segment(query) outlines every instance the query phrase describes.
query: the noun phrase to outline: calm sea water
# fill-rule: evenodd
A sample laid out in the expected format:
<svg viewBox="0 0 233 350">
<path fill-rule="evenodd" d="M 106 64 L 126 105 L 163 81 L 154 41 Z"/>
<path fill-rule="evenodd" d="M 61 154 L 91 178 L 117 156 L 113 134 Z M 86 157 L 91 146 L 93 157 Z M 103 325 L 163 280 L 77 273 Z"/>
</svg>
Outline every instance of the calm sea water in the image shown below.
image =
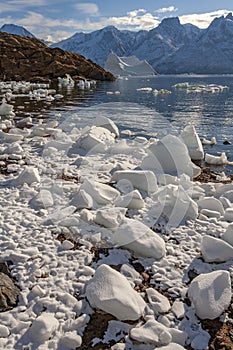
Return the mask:
<svg viewBox="0 0 233 350">
<path fill-rule="evenodd" d="M 204 147 L 208 152 L 216 155 L 225 150 L 229 160 L 233 161 L 233 75 L 219 76 L 198 76 L 192 75 L 175 76 L 169 76 L 130 78 L 126 80 L 119 79 L 114 82 L 105 82 L 99 83 L 90 90 L 80 90 L 76 87 L 71 89 L 64 88 L 57 91 L 64 95 L 64 99 L 48 104 L 42 101 L 38 103 L 34 102 L 34 107 L 29 103 L 21 113 L 32 112 L 38 117 L 39 114 L 46 115 L 51 118 L 57 113 L 61 113 L 63 119 L 70 115 L 70 113 L 77 113 L 80 117 L 80 124 L 85 125 L 98 114 L 104 115 L 113 119 L 117 124 L 120 129 L 132 129 L 136 135 L 155 136 L 168 132 L 177 133 L 187 124 L 192 123 L 196 128 L 201 138 L 205 137 L 209 139 L 213 136 L 217 138 L 217 143 L 214 147 L 208 146 Z M 227 85 L 230 89 L 219 93 L 187 93 L 186 91 L 174 89 L 172 85 L 186 81 L 190 83 L 199 84 L 210 84 Z M 172 93 L 168 95 L 157 95 L 136 90 L 144 87 L 150 87 L 153 89 L 169 89 Z M 231 145 L 223 145 L 224 140 L 231 142 Z"/>
</svg>

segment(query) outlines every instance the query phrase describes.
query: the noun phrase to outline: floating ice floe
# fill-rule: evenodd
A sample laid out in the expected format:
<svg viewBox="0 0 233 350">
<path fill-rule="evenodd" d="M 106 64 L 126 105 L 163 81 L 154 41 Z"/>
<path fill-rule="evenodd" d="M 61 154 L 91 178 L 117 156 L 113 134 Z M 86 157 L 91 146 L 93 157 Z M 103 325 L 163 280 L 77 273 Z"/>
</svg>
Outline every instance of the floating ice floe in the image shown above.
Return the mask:
<svg viewBox="0 0 233 350">
<path fill-rule="evenodd" d="M 138 320 L 144 313 L 146 305 L 145 301 L 142 298 L 131 286 L 125 277 L 121 274 L 107 265 L 103 264 L 97 268 L 93 277 L 86 285 L 86 296 L 88 300 L 92 307 L 97 308 L 101 310 L 111 314 L 120 320 Z"/>
<path fill-rule="evenodd" d="M 204 319 L 214 319 L 218 317 L 227 309 L 230 304 L 232 294 L 231 289 L 231 283 L 230 274 L 228 271 L 220 270 L 209 273 L 201 274 L 192 281 L 189 287 L 188 291 L 188 295 L 194 307 L 196 313 L 199 318 Z"/>
<path fill-rule="evenodd" d="M 225 152 L 222 152 L 220 156 L 216 156 L 206 153 L 205 158 L 205 162 L 209 164 L 216 165 L 223 165 L 227 164 L 228 161 Z"/>
<path fill-rule="evenodd" d="M 58 77 L 58 85 L 68 87 L 73 87 L 74 85 L 74 81 L 70 75 L 68 74 L 67 73 L 65 78 Z"/>
<path fill-rule="evenodd" d="M 186 82 L 182 82 L 184 83 L 179 83 L 174 85 L 173 88 L 186 91 L 188 93 L 217 93 L 225 91 L 223 90 L 228 90 L 229 88 L 230 87 L 221 85 L 213 84 L 193 84 Z"/>
<path fill-rule="evenodd" d="M 215 137 L 213 137 L 209 140 L 205 138 L 204 137 L 201 141 L 203 145 L 215 145 L 217 142 Z"/>
<path fill-rule="evenodd" d="M 150 87 L 144 87 L 142 88 L 137 88 L 136 91 L 148 93 L 152 92 L 153 89 Z"/>
<path fill-rule="evenodd" d="M 202 144 L 198 135 L 193 125 L 187 125 L 183 130 L 181 133 L 181 137 L 188 149 L 191 159 L 196 160 L 202 160 L 204 157 L 204 153 L 203 149 Z"/>
</svg>

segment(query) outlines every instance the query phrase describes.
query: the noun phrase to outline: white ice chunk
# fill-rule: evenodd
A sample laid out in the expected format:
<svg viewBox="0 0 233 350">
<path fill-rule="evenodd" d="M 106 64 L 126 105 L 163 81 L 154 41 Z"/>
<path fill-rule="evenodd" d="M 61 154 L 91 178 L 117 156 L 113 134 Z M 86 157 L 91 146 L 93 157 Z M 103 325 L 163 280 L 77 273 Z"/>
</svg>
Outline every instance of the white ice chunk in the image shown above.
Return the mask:
<svg viewBox="0 0 233 350">
<path fill-rule="evenodd" d="M 209 164 L 216 165 L 223 165 L 227 163 L 227 157 L 224 151 L 223 153 L 222 151 L 221 156 L 216 156 L 206 153 L 205 158 L 205 162 Z"/>
<path fill-rule="evenodd" d="M 171 342 L 172 338 L 171 334 L 169 333 L 169 329 L 162 324 L 158 322 L 152 319 L 147 321 L 144 325 L 130 329 L 130 337 L 135 340 L 142 343 L 146 343 L 157 345 L 167 345 Z"/>
<path fill-rule="evenodd" d="M 149 193 L 153 193 L 157 191 L 158 190 L 157 181 L 155 174 L 151 171 L 139 170 L 119 170 L 114 173 L 112 177 L 112 181 L 116 181 L 117 182 L 121 180 L 125 179 L 131 182 L 134 188 L 145 191 Z"/>
<path fill-rule="evenodd" d="M 135 190 L 123 196 L 118 197 L 114 203 L 116 206 L 123 207 L 130 209 L 133 209 L 138 210 L 144 207 L 145 205 L 145 203 L 139 191 L 137 190 Z"/>
<path fill-rule="evenodd" d="M 147 288 L 146 291 L 149 302 L 152 307 L 155 314 L 163 313 L 167 313 L 170 310 L 171 306 L 169 300 L 163 295 L 154 289 L 152 288 Z"/>
<path fill-rule="evenodd" d="M 168 345 L 157 348 L 155 349 L 160 350 L 184 350 L 186 349 L 182 346 L 178 344 L 171 342 L 173 343 L 168 344 Z"/>
<path fill-rule="evenodd" d="M 93 206 L 93 200 L 90 194 L 88 194 L 85 190 L 81 189 L 80 190 L 80 191 L 74 195 L 72 199 L 70 204 L 78 209 L 82 209 L 86 208 L 87 209 L 91 209 Z"/>
<path fill-rule="evenodd" d="M 205 261 L 208 262 L 225 262 L 225 261 L 233 259 L 233 247 L 225 241 L 221 239 L 217 238 L 207 235 L 205 235 L 202 240 L 201 247 L 202 254 Z"/>
<path fill-rule="evenodd" d="M 233 224 L 229 224 L 229 225 L 225 232 L 223 233 L 222 238 L 225 241 L 232 246 L 233 246 Z"/>
<path fill-rule="evenodd" d="M 102 226 L 112 229 L 118 227 L 123 219 L 125 218 L 125 216 L 127 209 L 123 208 L 114 207 L 110 208 L 102 208 L 97 210 L 96 215 L 94 219 L 94 222 Z"/>
<path fill-rule="evenodd" d="M 181 137 L 186 145 L 188 149 L 191 159 L 196 160 L 202 160 L 204 157 L 204 153 L 202 144 L 200 139 L 193 125 L 187 125 L 181 133 Z"/>
<path fill-rule="evenodd" d="M 163 239 L 159 235 L 153 231 L 140 221 L 134 219 L 130 219 L 126 218 L 115 231 L 112 237 L 116 245 L 133 251 L 140 256 L 151 257 L 158 259 L 162 258 L 165 254 L 165 243 Z"/>
<path fill-rule="evenodd" d="M 227 309 L 230 304 L 231 298 L 231 285 L 230 272 L 222 270 L 217 271 L 212 272 L 205 274 L 201 274 L 192 281 L 189 287 L 188 291 L 188 295 L 195 309 L 195 312 L 198 317 L 202 319 L 214 319 L 218 317 Z"/>
<path fill-rule="evenodd" d="M 100 309 L 106 312 L 111 314 L 120 320 L 137 320 L 143 315 L 146 304 L 142 298 L 131 286 L 127 279 L 122 275 L 118 272 L 107 265 L 103 264 L 97 268 L 95 274 L 91 280 L 87 283 L 86 290 L 86 296 L 92 307 Z"/>
<path fill-rule="evenodd" d="M 82 343 L 82 339 L 80 335 L 78 335 L 76 331 L 72 331 L 74 332 L 66 332 L 62 338 L 61 338 L 60 342 L 63 346 L 64 347 L 68 348 L 70 350 L 74 350 L 80 347 Z"/>
<path fill-rule="evenodd" d="M 227 221 L 232 222 L 233 220 L 233 208 L 231 207 L 232 208 L 227 208 L 225 211 L 224 219 Z"/>
<path fill-rule="evenodd" d="M 202 209 L 207 209 L 212 211 L 216 211 L 220 213 L 223 216 L 225 211 L 223 206 L 221 202 L 221 201 L 216 198 L 212 197 L 206 197 L 201 199 L 197 202 L 199 208 Z"/>
<path fill-rule="evenodd" d="M 94 123 L 96 126 L 108 129 L 111 133 L 115 134 L 116 137 L 119 137 L 119 132 L 118 128 L 114 122 L 110 119 L 104 116 L 97 116 L 94 122 Z"/>
<path fill-rule="evenodd" d="M 38 171 L 39 170 L 31 166 L 26 166 L 23 170 L 19 175 L 18 177 L 13 180 L 12 181 L 13 185 L 18 186 L 22 185 L 26 183 L 29 185 L 30 185 L 35 182 L 40 182 L 40 176 Z"/>
<path fill-rule="evenodd" d="M 6 338 L 10 335 L 10 331 L 9 331 L 8 327 L 7 327 L 4 325 L 0 325 L 0 338 Z"/>
<path fill-rule="evenodd" d="M 43 312 L 40 316 L 35 319 L 32 324 L 28 331 L 30 339 L 35 342 L 41 344 L 50 339 L 53 335 L 57 329 L 59 325 L 59 323 L 57 319 L 51 313 Z"/>
<path fill-rule="evenodd" d="M 29 203 L 33 208 L 38 209 L 52 207 L 54 203 L 52 194 L 51 193 L 51 192 L 45 189 L 41 189 L 39 193 L 29 201 Z"/>
<path fill-rule="evenodd" d="M 191 178 L 198 176 L 201 172 L 200 168 L 193 164 L 189 155 L 188 150 L 185 144 L 177 137 L 172 135 L 168 135 L 163 138 L 157 143 L 151 145 L 148 149 L 148 155 L 143 160 L 141 166 L 142 169 L 148 169 L 153 170 L 159 173 L 165 173 L 170 174 L 175 176 L 179 176 L 182 174 L 187 174 Z"/>
<path fill-rule="evenodd" d="M 103 127 L 92 126 L 91 128 L 82 134 L 78 140 L 76 145 L 80 148 L 83 149 L 88 152 L 91 151 L 92 153 L 95 152 L 103 151 L 104 150 L 107 143 L 109 144 L 113 144 L 114 143 L 115 135 L 112 133 L 107 129 Z"/>
<path fill-rule="evenodd" d="M 107 204 L 112 202 L 119 196 L 119 192 L 115 189 L 108 185 L 98 182 L 90 180 L 85 179 L 83 183 L 80 188 L 80 190 L 84 190 L 99 204 Z"/>
<path fill-rule="evenodd" d="M 184 317 L 185 313 L 185 307 L 183 302 L 181 301 L 175 300 L 172 306 L 172 311 L 178 319 L 180 319 Z"/>
<path fill-rule="evenodd" d="M 184 345 L 186 344 L 186 341 L 188 337 L 188 334 L 184 331 L 174 328 L 169 328 L 169 331 L 172 337 L 172 342 L 177 343 L 183 346 Z"/>
</svg>

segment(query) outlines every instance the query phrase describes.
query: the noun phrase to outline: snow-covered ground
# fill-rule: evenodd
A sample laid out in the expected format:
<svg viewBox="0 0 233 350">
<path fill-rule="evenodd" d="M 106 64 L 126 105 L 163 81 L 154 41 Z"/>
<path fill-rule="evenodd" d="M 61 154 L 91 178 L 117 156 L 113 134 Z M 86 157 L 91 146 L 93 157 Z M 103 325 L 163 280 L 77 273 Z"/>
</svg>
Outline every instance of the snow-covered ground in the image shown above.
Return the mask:
<svg viewBox="0 0 233 350">
<path fill-rule="evenodd" d="M 196 350 L 208 349 L 209 333 L 202 326 L 202 320 L 219 318 L 223 322 L 232 322 L 227 313 L 232 298 L 233 256 L 233 183 L 200 183 L 192 179 L 200 174 L 200 169 L 191 162 L 189 151 L 203 156 L 200 141 L 194 128 L 187 129 L 183 138 L 168 134 L 160 139 L 139 137 L 126 139 L 122 137 L 116 124 L 109 119 L 100 115 L 84 127 L 79 115 L 71 113 L 64 121 L 41 119 L 37 122 L 28 118 L 15 125 L 13 110 L 10 116 L 2 116 L 0 138 L 0 189 L 1 193 L 0 228 L 0 262 L 9 262 L 10 271 L 20 289 L 20 294 L 17 306 L 0 314 L 0 349 L 57 349 L 64 350 L 82 348 L 82 339 L 97 310 L 113 315 L 115 319 L 109 322 L 102 340 L 93 334 L 93 344 L 111 342 L 113 350 L 129 349 L 136 350 L 143 349 L 180 350 L 189 347 Z"/>
</svg>

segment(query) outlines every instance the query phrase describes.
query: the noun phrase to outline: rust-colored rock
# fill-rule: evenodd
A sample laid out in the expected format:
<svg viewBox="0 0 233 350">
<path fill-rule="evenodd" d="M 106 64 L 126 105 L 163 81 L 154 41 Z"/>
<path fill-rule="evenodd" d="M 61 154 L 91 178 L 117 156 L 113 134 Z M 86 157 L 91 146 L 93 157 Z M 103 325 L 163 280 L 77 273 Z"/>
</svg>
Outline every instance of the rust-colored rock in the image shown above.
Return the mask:
<svg viewBox="0 0 233 350">
<path fill-rule="evenodd" d="M 36 77 L 53 80 L 58 78 L 59 76 L 63 77 L 66 73 L 72 76 L 77 76 L 90 79 L 111 81 L 115 79 L 113 75 L 98 65 L 78 54 L 65 51 L 58 48 L 52 49 L 37 39 L 0 32 L 0 79 L 13 80 L 30 80 Z"/>
</svg>

